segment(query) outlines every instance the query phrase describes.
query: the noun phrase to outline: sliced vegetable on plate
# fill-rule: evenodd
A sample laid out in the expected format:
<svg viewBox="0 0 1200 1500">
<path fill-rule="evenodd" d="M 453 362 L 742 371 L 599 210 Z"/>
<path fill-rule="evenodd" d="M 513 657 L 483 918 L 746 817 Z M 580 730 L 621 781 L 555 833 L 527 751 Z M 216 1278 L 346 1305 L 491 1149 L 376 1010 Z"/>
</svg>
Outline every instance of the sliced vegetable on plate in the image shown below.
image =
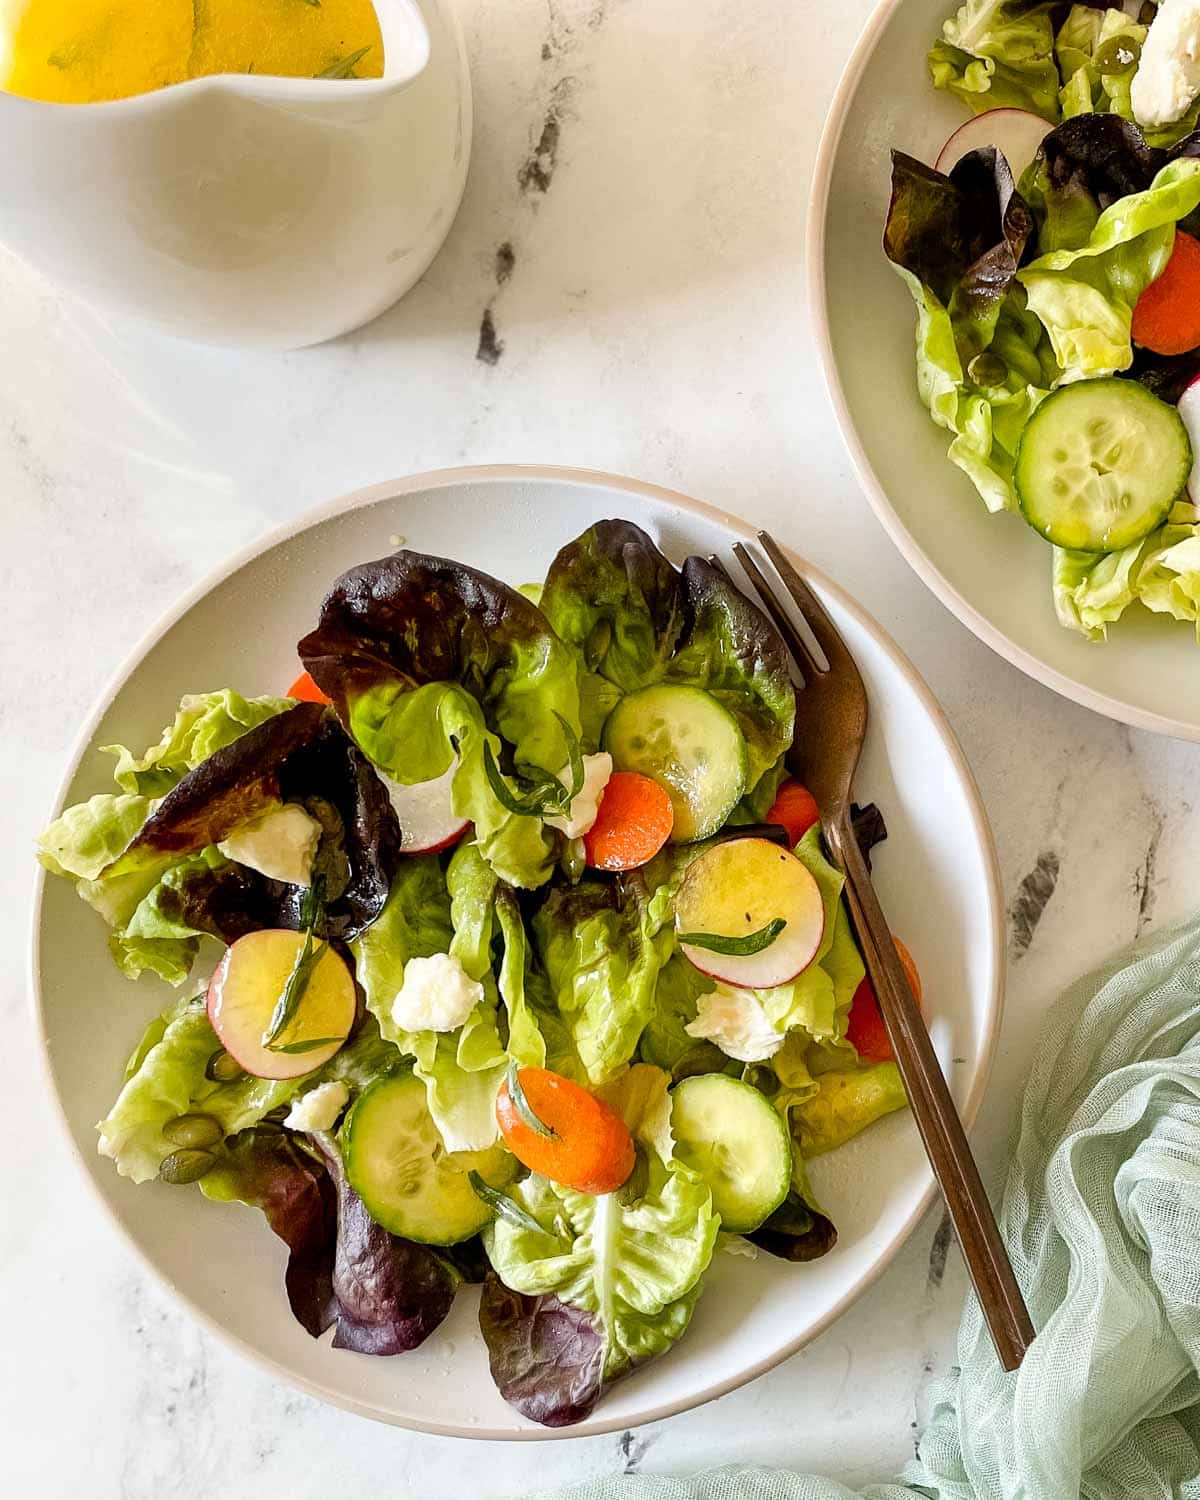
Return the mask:
<svg viewBox="0 0 1200 1500">
<path fill-rule="evenodd" d="M 676 900 L 675 923 L 681 951 L 700 971 L 724 982 L 750 989 L 770 989 L 795 979 L 814 959 L 821 943 L 825 919 L 820 890 L 807 868 L 794 854 L 767 840 L 751 838 L 718 843 L 689 866 Z"/>
<path fill-rule="evenodd" d="M 470 1180 L 475 1173 L 488 1187 L 499 1189 L 511 1182 L 517 1171 L 516 1161 L 499 1146 L 476 1152 L 446 1152 L 427 1105 L 424 1085 L 411 1074 L 399 1074 L 378 1080 L 358 1097 L 341 1131 L 341 1148 L 349 1181 L 375 1222 L 394 1234 L 423 1244 L 452 1245 L 476 1235 L 492 1218 L 492 1210 L 478 1194 Z"/>
<path fill-rule="evenodd" d="M 512 1068 L 497 1096 L 496 1112 L 504 1142 L 519 1162 L 553 1182 L 583 1193 L 600 1194 L 613 1192 L 625 1182 L 634 1166 L 634 1142 L 622 1119 L 600 1099 L 572 1081 L 547 1069 Z"/>
<path fill-rule="evenodd" d="M 309 1074 L 328 1060 L 343 1046 L 355 1021 L 357 1005 L 353 978 L 345 962 L 327 942 L 315 938 L 311 928 L 305 933 L 268 928 L 247 934 L 229 947 L 214 972 L 207 991 L 208 1018 L 222 1046 L 245 1072 L 264 1079 L 287 1079 Z"/>
</svg>

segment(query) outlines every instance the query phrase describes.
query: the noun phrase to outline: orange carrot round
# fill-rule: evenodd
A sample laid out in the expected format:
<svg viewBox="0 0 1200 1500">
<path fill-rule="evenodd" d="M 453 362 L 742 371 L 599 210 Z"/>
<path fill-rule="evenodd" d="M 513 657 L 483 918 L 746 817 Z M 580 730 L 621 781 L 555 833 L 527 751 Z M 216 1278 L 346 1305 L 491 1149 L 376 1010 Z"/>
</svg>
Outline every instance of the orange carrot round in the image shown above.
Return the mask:
<svg viewBox="0 0 1200 1500">
<path fill-rule="evenodd" d="M 601 1194 L 614 1191 L 625 1182 L 634 1167 L 634 1142 L 623 1120 L 610 1108 L 580 1086 L 558 1074 L 544 1068 L 521 1068 L 516 1073 L 519 1098 L 514 1100 L 508 1079 L 502 1086 L 496 1100 L 496 1118 L 508 1149 L 529 1169 L 550 1180 L 584 1193 Z"/>
<path fill-rule="evenodd" d="M 1132 314 L 1132 336 L 1135 343 L 1158 354 L 1175 355 L 1186 353 L 1200 345 L 1200 242 L 1185 232 L 1176 230 L 1172 253 L 1163 272 L 1139 297 Z"/>
<path fill-rule="evenodd" d="M 790 777 L 782 783 L 777 793 L 775 800 L 766 816 L 766 822 L 783 826 L 787 831 L 790 845 L 794 848 L 813 825 L 819 822 L 819 812 L 812 794 L 801 782 Z"/>
<path fill-rule="evenodd" d="M 665 845 L 672 832 L 674 817 L 672 805 L 667 791 L 650 777 L 636 772 L 614 771 L 604 789 L 595 823 L 584 837 L 586 863 L 592 867 L 611 871 L 630 870 L 644 865 Z"/>
<path fill-rule="evenodd" d="M 893 1058 L 892 1048 L 874 989 L 869 978 L 864 977 L 854 995 L 848 1021 L 847 1038 L 861 1057 L 874 1061 L 885 1061 Z M 920 1003 L 922 996 L 921 978 L 911 954 L 901 939 L 893 938 L 896 948 L 914 997 Z"/>
<path fill-rule="evenodd" d="M 324 704 L 328 704 L 332 701 L 320 689 L 309 673 L 305 671 L 295 680 L 289 689 L 287 696 L 301 701 Z"/>
</svg>

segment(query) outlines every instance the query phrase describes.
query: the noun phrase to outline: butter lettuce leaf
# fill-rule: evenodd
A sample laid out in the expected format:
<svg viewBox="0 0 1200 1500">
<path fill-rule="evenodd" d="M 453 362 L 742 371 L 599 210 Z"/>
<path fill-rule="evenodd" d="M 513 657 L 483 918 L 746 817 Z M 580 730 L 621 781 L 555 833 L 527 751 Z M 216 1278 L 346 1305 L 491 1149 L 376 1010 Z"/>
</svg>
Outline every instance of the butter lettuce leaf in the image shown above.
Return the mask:
<svg viewBox="0 0 1200 1500">
<path fill-rule="evenodd" d="M 675 944 L 674 933 L 649 899 L 643 882 L 635 876 L 624 883 L 622 896 L 614 882 L 585 878 L 577 885 L 555 887 L 532 920 L 532 932 L 540 964 L 547 977 L 552 1002 L 569 1030 L 588 1080 L 595 1085 L 611 1078 L 633 1057 L 643 1031 L 654 1014 L 658 977 Z"/>
<path fill-rule="evenodd" d="M 1142 293 L 1164 270 L 1173 248 L 1176 223 L 1200 207 L 1200 160 L 1182 157 L 1159 169 L 1148 189 L 1119 198 L 1102 210 L 1084 241 L 1076 246 L 1061 242 L 1018 272 L 1030 308 L 1046 329 L 1065 380 L 1108 375 L 1128 369 L 1134 363 L 1130 331 L 1133 309 Z"/>
<path fill-rule="evenodd" d="M 946 22 L 927 59 L 933 86 L 950 91 L 976 112 L 1010 106 L 1030 110 L 1053 122 L 1059 118 L 1059 72 L 1054 53 L 1056 4 L 1027 0 L 966 0 Z"/>
<path fill-rule="evenodd" d="M 163 1134 L 163 1126 L 181 1114 L 198 1111 L 215 1117 L 227 1139 L 259 1123 L 268 1113 L 318 1082 L 338 1078 L 355 1091 L 395 1063 L 395 1052 L 382 1041 L 375 1023 L 365 1023 L 334 1058 L 310 1074 L 287 1080 L 265 1080 L 247 1074 L 230 1083 L 215 1083 L 205 1076 L 206 1065 L 221 1045 L 208 1020 L 203 995 L 177 1002 L 163 1017 L 154 1019 L 130 1062 L 125 1083 L 111 1111 L 99 1125 L 99 1153 L 113 1159 L 120 1174 L 140 1183 L 155 1177 L 164 1158 L 176 1149 Z"/>
<path fill-rule="evenodd" d="M 295 706 L 294 699 L 269 697 L 245 698 L 229 688 L 214 692 L 184 695 L 172 723 L 166 726 L 159 741 L 139 755 L 119 743 L 101 747 L 103 753 L 115 756 L 114 778 L 123 791 L 153 797 L 163 796 L 190 770 L 258 724 Z"/>
<path fill-rule="evenodd" d="M 541 1030 L 532 990 L 538 985 L 538 977 L 531 972 L 532 952 L 517 900 L 511 890 L 504 888 L 497 892 L 495 910 L 498 929 L 504 946 L 497 980 L 507 1025 L 506 1053 L 521 1066 L 542 1067 L 546 1064 L 546 1043 Z M 548 996 L 542 996 L 542 1005 L 547 1004 Z"/>
<path fill-rule="evenodd" d="M 1053 571 L 1054 602 L 1060 622 L 1093 640 L 1104 640 L 1109 625 L 1117 620 L 1137 601 L 1155 613 L 1167 614 L 1177 620 L 1195 623 L 1200 639 L 1200 509 L 1186 501 L 1175 504 L 1167 522 L 1140 542 L 1118 552 L 1100 555 L 1055 549 Z"/>
<path fill-rule="evenodd" d="M 40 861 L 51 873 L 93 883 L 122 854 L 140 830 L 152 808 L 152 802 L 145 795 L 125 793 L 101 793 L 67 809 L 40 835 L 37 844 Z"/>
<path fill-rule="evenodd" d="M 499 1218 L 484 1230 L 484 1242 L 496 1275 L 485 1284 L 480 1320 L 495 1380 L 503 1395 L 526 1416 L 550 1426 L 578 1420 L 590 1411 L 605 1389 L 633 1368 L 667 1351 L 687 1330 L 720 1227 L 708 1189 L 697 1175 L 675 1160 L 669 1128 L 663 1129 L 664 1111 L 638 1131 L 640 1162 L 628 1189 L 594 1198 L 532 1175 L 509 1191 L 536 1223 L 536 1229 Z M 651 1095 L 637 1088 L 641 1102 Z"/>
<path fill-rule="evenodd" d="M 65 810 L 41 835 L 37 844 L 39 861 L 53 874 L 71 880 L 78 895 L 111 926 L 109 950 L 119 969 L 132 979 L 147 969 L 175 986 L 184 983 L 196 956 L 199 942 L 188 933 L 127 932 L 127 926 L 170 868 L 173 856 L 163 855 L 123 873 L 110 872 L 142 827 L 155 805 L 147 796 L 131 793 L 102 793 Z"/>
</svg>

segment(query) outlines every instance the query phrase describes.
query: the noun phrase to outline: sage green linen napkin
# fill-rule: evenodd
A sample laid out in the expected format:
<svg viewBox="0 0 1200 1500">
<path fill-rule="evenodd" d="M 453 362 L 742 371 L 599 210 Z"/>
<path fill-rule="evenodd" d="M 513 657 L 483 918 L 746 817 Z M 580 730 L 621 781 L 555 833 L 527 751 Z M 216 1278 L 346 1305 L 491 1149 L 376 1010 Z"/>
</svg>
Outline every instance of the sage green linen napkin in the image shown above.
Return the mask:
<svg viewBox="0 0 1200 1500">
<path fill-rule="evenodd" d="M 1001 1372 L 973 1296 L 967 1304 L 958 1336 L 958 1366 L 940 1383 L 917 1455 L 898 1482 L 855 1491 L 830 1479 L 761 1470 L 724 1470 L 688 1479 L 618 1476 L 566 1491 L 573 1500 L 962 1500 L 1154 1500 L 1199 1495 L 1200 1388 L 1200 923 L 1200 917 L 1141 945 L 1072 987 L 1050 1014 L 1024 1098 L 1018 1143 L 1004 1197 L 1001 1226 L 1039 1334 L 1019 1373 Z"/>
</svg>

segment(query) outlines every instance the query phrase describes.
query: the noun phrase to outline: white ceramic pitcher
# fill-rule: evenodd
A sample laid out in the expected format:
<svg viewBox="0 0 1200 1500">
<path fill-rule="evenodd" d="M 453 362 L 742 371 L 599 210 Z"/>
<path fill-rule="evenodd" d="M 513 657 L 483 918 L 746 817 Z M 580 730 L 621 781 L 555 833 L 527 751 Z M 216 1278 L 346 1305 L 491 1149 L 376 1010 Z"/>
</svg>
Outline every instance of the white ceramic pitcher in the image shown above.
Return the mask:
<svg viewBox="0 0 1200 1500">
<path fill-rule="evenodd" d="M 452 0 L 375 0 L 386 56 L 381 79 L 336 81 L 233 75 L 201 78 L 119 101 L 85 105 L 44 103 L 0 92 L 0 239 L 27 262 L 105 311 L 203 342 L 268 347 L 295 347 L 330 339 L 375 317 L 411 288 L 431 262 L 449 231 L 466 182 L 472 121 L 469 73 Z"/>
</svg>

